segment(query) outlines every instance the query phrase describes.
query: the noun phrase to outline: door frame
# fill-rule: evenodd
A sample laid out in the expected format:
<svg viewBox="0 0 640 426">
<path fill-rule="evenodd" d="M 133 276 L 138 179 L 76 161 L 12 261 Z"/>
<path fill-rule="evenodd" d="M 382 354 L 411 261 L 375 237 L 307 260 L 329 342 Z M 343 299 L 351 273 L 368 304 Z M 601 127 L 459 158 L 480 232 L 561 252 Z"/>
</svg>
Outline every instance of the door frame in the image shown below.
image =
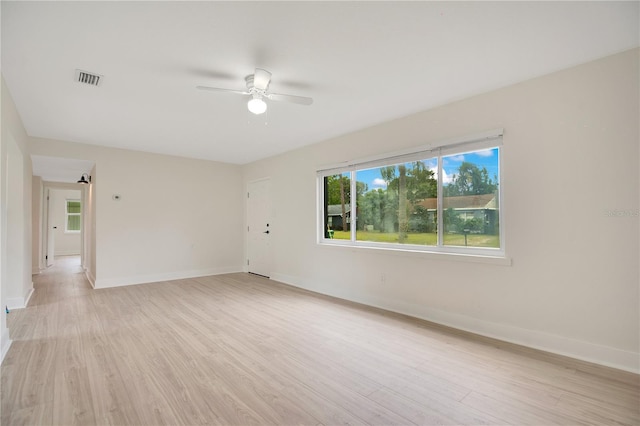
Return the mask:
<svg viewBox="0 0 640 426">
<path fill-rule="evenodd" d="M 268 214 L 268 218 L 270 225 L 270 229 L 273 229 L 273 219 L 272 208 L 273 208 L 271 192 L 271 177 L 264 177 L 247 181 L 245 193 L 246 194 L 245 201 L 245 228 L 247 231 L 245 234 L 245 248 L 244 259 L 245 259 L 243 267 L 244 272 L 249 272 L 249 263 L 250 246 L 251 242 L 249 230 L 250 202 L 249 194 L 251 185 L 261 182 L 267 181 L 269 184 L 268 207 L 267 206 Z M 270 275 L 273 274 L 270 267 Z"/>
<path fill-rule="evenodd" d="M 52 230 L 52 219 L 51 221 L 52 209 L 50 197 L 53 190 L 55 189 L 49 188 L 44 188 L 44 197 L 43 204 L 44 202 L 43 231 L 43 253 L 44 269 L 53 266 L 53 262 L 55 253 L 55 234 Z M 49 259 L 49 255 L 51 255 L 51 259 Z"/>
<path fill-rule="evenodd" d="M 48 269 L 47 258 L 50 226 L 49 223 L 49 202 L 48 198 L 50 190 L 80 190 L 81 194 L 82 208 L 82 216 L 80 234 L 80 249 L 81 265 L 85 265 L 85 243 L 84 239 L 85 231 L 85 219 L 84 214 L 87 185 L 83 184 L 42 181 L 43 190 L 43 194 L 41 214 L 42 220 L 41 243 L 42 250 L 40 254 L 41 258 L 39 263 L 41 270 Z"/>
</svg>

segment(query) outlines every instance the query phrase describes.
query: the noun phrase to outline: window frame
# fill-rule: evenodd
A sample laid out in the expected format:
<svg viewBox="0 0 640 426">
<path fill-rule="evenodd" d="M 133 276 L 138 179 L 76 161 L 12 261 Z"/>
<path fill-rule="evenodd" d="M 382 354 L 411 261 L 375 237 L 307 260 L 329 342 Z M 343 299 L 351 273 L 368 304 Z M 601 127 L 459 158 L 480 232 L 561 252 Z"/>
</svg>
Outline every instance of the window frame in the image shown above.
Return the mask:
<svg viewBox="0 0 640 426">
<path fill-rule="evenodd" d="M 82 203 L 80 199 L 65 199 L 65 228 L 64 232 L 71 234 L 77 234 L 81 232 L 82 226 Z M 78 216 L 80 219 L 80 229 L 76 230 L 72 230 L 68 229 L 69 225 L 69 216 Z M 80 213 L 69 213 L 69 202 L 76 202 L 80 203 Z"/>
<path fill-rule="evenodd" d="M 497 263 L 510 264 L 510 259 L 506 258 L 503 186 L 503 129 L 496 129 L 476 135 L 458 138 L 409 149 L 324 167 L 317 170 L 317 244 L 324 246 L 340 246 L 344 247 L 383 250 L 391 252 L 448 255 L 465 260 L 482 258 L 498 260 Z M 356 171 L 414 161 L 423 161 L 430 158 L 437 158 L 438 169 L 437 190 L 437 243 L 433 246 L 365 241 L 357 241 L 356 236 L 356 226 L 350 226 L 350 240 L 325 238 L 324 197 L 324 177 L 348 172 L 350 179 L 350 199 L 351 209 L 357 208 Z M 500 248 L 482 247 L 469 247 L 444 245 L 443 182 L 442 157 L 493 148 L 498 148 L 498 162 L 497 191 L 499 210 L 498 231 Z M 350 223 L 354 224 L 353 216 Z"/>
</svg>

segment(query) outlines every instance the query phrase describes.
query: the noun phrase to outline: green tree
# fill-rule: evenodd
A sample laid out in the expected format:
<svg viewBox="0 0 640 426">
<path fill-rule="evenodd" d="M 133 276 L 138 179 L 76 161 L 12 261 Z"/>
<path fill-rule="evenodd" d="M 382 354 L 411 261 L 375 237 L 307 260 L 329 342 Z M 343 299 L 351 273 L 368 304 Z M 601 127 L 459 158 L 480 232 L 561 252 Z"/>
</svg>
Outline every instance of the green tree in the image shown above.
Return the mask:
<svg viewBox="0 0 640 426">
<path fill-rule="evenodd" d="M 451 183 L 443 188 L 445 196 L 477 195 L 482 194 L 489 194 L 495 192 L 497 188 L 497 184 L 489 176 L 485 166 L 481 169 L 475 164 L 468 162 L 462 162 L 459 168 L 458 173 L 454 175 Z"/>
<path fill-rule="evenodd" d="M 345 194 L 345 190 L 344 183 L 345 177 L 342 175 L 340 175 L 338 181 L 339 179 L 340 199 L 341 209 L 342 225 L 343 231 L 348 231 L 346 217 Z M 350 184 L 348 187 L 350 188 Z"/>
<path fill-rule="evenodd" d="M 366 192 L 358 199 L 358 226 L 364 230 L 367 225 L 372 225 L 375 230 L 384 230 L 384 214 L 386 209 L 385 206 L 387 203 L 387 195 L 385 190 L 379 188 L 379 189 Z"/>
<path fill-rule="evenodd" d="M 399 234 L 398 233 L 399 243 L 404 243 L 406 239 L 408 230 L 407 209 L 407 172 L 406 165 L 400 164 L 398 167 L 399 176 L 398 177 L 398 202 L 399 206 L 398 211 L 398 216 Z"/>
<path fill-rule="evenodd" d="M 437 195 L 437 181 L 434 172 L 426 167 L 422 161 L 412 163 L 412 167 L 407 172 L 407 198 L 414 207 L 418 202 L 427 198 L 435 198 Z"/>
<path fill-rule="evenodd" d="M 380 175 L 387 185 L 384 191 L 384 202 L 381 206 L 382 216 L 381 231 L 390 232 L 397 230 L 400 243 L 404 242 L 411 227 L 410 218 L 421 200 L 436 197 L 437 193 L 437 182 L 434 176 L 434 172 L 428 169 L 422 160 L 410 163 L 400 164 L 393 166 L 380 167 Z"/>
<path fill-rule="evenodd" d="M 342 217 L 346 218 L 346 207 L 351 201 L 351 181 L 347 172 L 342 174 L 332 175 L 325 177 L 325 181 L 327 197 L 325 203 L 327 206 L 332 205 L 340 205 Z M 364 194 L 368 188 L 365 182 L 356 182 L 356 188 L 357 196 Z M 342 226 L 344 231 L 347 231 L 347 221 L 343 219 Z M 351 213 L 354 215 L 355 211 Z"/>
<path fill-rule="evenodd" d="M 387 185 L 387 190 L 391 186 L 392 186 L 395 181 L 396 177 L 396 167 L 394 166 L 386 166 L 380 168 L 381 178 L 385 181 Z"/>
<path fill-rule="evenodd" d="M 351 180 L 347 177 L 342 177 L 342 175 L 332 175 L 326 177 L 326 181 L 328 197 L 327 204 L 330 205 L 335 205 L 340 204 L 342 196 L 343 196 L 341 188 L 345 189 L 344 186 L 344 182 L 341 183 L 341 177 L 349 182 Z M 346 191 L 350 192 L 350 184 L 346 184 Z M 348 192 L 347 194 L 344 194 L 347 199 L 349 198 Z"/>
<path fill-rule="evenodd" d="M 418 204 L 414 208 L 412 212 L 411 216 L 409 220 L 409 230 L 412 232 L 417 232 L 421 233 L 428 232 L 435 232 L 436 228 L 436 218 L 435 214 L 429 212 L 428 209 L 423 206 Z"/>
<path fill-rule="evenodd" d="M 387 182 L 387 194 L 391 191 L 396 191 L 397 201 L 394 205 L 397 214 L 398 234 L 399 242 L 402 243 L 406 240 L 408 228 L 407 209 L 407 169 L 406 164 L 399 164 L 396 166 L 387 166 L 380 169 L 381 176 Z"/>
<path fill-rule="evenodd" d="M 350 203 L 351 185 L 350 177 L 346 174 L 341 175 L 331 175 L 326 177 L 325 183 L 327 186 L 328 197 L 327 202 L 328 205 L 336 205 L 341 204 L 342 194 L 344 195 L 345 203 Z M 356 187 L 357 195 L 363 195 L 368 189 L 367 184 L 363 182 L 356 182 Z M 341 176 L 342 178 L 342 184 L 341 181 Z"/>
</svg>

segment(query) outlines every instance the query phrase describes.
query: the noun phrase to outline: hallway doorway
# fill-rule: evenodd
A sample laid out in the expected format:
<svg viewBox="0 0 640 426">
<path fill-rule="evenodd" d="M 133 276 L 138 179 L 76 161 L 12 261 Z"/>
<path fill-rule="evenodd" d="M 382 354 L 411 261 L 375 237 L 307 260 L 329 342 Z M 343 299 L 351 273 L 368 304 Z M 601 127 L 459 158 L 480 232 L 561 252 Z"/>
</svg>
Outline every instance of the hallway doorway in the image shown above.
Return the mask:
<svg viewBox="0 0 640 426">
<path fill-rule="evenodd" d="M 42 272 L 41 271 L 41 275 L 62 275 L 79 274 L 83 273 L 81 262 L 81 255 L 63 255 L 61 256 L 55 256 L 54 258 L 53 265 Z"/>
<path fill-rule="evenodd" d="M 82 213 L 83 205 L 82 201 L 83 195 L 83 188 L 66 188 L 47 183 L 45 187 L 43 205 L 44 203 L 43 216 L 44 227 L 43 234 L 43 255 L 45 262 L 45 267 L 51 267 L 57 257 L 73 255 L 80 255 L 82 251 L 83 229 Z"/>
<path fill-rule="evenodd" d="M 56 256 L 52 266 L 33 276 L 34 291 L 25 309 L 16 310 L 11 312 L 8 323 L 10 329 L 21 316 L 26 314 L 29 309 L 34 307 L 47 305 L 64 298 L 85 295 L 91 292 L 92 288 L 85 275 L 81 263 L 81 259 L 80 255 L 67 255 L 65 256 Z"/>
</svg>

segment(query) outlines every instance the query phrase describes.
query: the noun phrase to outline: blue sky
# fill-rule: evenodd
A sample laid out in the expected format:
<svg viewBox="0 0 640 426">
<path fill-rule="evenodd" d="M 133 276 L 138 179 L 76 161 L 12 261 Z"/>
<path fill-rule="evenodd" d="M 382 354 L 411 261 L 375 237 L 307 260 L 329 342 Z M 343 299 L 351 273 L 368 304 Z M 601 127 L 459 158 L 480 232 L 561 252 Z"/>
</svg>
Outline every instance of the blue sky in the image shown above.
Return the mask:
<svg viewBox="0 0 640 426">
<path fill-rule="evenodd" d="M 451 182 L 453 175 L 458 173 L 459 166 L 465 161 L 470 162 L 476 165 L 481 169 L 485 167 L 489 173 L 489 177 L 495 181 L 495 177 L 498 176 L 498 148 L 482 150 L 468 153 L 462 153 L 443 157 L 444 184 L 446 185 Z M 387 187 L 381 175 L 379 167 L 374 169 L 362 170 L 357 171 L 357 181 L 364 182 L 368 185 L 369 190 Z M 427 167 L 437 173 L 437 158 L 431 158 L 423 161 Z M 411 165 L 407 164 L 408 168 Z"/>
</svg>

